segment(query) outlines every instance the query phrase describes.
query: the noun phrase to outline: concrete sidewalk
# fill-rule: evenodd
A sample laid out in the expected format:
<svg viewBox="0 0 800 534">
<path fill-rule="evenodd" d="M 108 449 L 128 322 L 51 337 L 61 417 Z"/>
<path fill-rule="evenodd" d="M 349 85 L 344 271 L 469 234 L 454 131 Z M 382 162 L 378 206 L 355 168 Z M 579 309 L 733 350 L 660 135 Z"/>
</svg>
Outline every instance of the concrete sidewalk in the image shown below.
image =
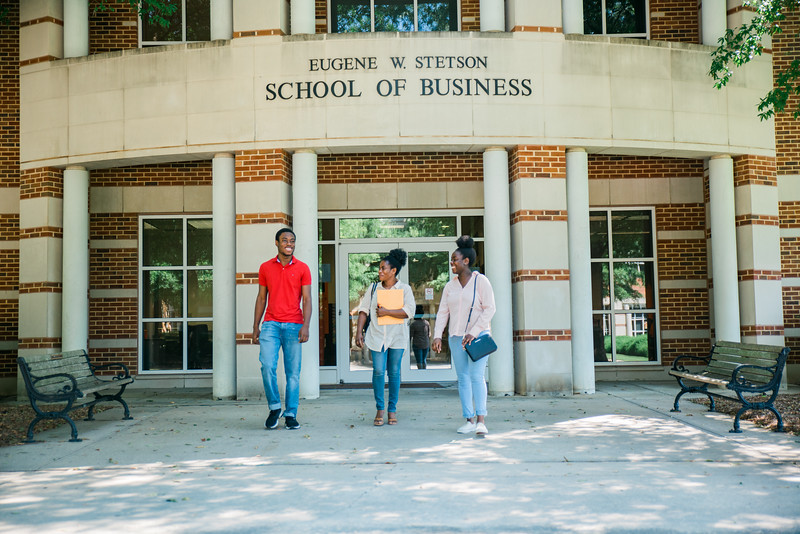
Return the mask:
<svg viewBox="0 0 800 534">
<path fill-rule="evenodd" d="M 83 442 L 70 444 L 66 426 L 36 435 L 45 442 L 0 449 L 0 533 L 56 532 L 644 532 L 800 532 L 800 437 L 773 433 L 743 422 L 743 434 L 730 434 L 732 417 L 706 412 L 703 406 L 684 400 L 681 414 L 669 413 L 678 386 L 668 383 L 600 383 L 596 395 L 563 398 L 525 397 L 489 398 L 488 437 L 455 434 L 462 421 L 456 387 L 401 390 L 398 426 L 372 427 L 374 405 L 370 389 L 324 390 L 320 399 L 300 402 L 300 430 L 263 430 L 266 409 L 262 401 L 212 401 L 208 391 L 130 392 L 133 421 L 121 421 L 118 407 L 98 414 L 96 422 L 76 422 Z"/>
</svg>

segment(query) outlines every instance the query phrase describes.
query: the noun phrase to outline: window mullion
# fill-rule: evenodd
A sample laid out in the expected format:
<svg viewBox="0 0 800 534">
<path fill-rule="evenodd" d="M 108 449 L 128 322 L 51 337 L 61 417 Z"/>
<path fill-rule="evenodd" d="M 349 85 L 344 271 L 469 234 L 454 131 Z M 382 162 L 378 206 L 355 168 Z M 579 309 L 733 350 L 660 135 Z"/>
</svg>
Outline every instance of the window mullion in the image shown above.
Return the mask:
<svg viewBox="0 0 800 534">
<path fill-rule="evenodd" d="M 374 0 L 370 0 L 370 8 L 371 28 L 371 32 L 374 33 L 375 31 L 375 5 Z"/>
</svg>

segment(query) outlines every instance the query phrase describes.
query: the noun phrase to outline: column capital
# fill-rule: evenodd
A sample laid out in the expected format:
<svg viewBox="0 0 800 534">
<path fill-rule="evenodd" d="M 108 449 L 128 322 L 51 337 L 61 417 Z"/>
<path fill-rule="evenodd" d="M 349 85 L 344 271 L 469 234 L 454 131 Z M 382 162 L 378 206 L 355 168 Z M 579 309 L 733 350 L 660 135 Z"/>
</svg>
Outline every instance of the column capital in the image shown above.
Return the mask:
<svg viewBox="0 0 800 534">
<path fill-rule="evenodd" d="M 64 168 L 65 171 L 85 171 L 89 170 L 86 167 L 77 165 L 70 165 Z"/>
<path fill-rule="evenodd" d="M 720 154 L 716 155 L 710 156 L 709 160 L 722 159 L 732 159 L 732 156 L 729 154 Z"/>
<path fill-rule="evenodd" d="M 492 147 L 487 147 L 484 151 L 484 152 L 497 151 L 502 151 L 507 152 L 507 150 L 505 147 L 501 146 L 490 146 Z"/>
<path fill-rule="evenodd" d="M 298 149 L 294 151 L 294 154 L 312 154 L 316 155 L 316 151 L 312 149 L 308 149 L 304 148 L 302 149 Z"/>
<path fill-rule="evenodd" d="M 215 153 L 213 157 L 214 159 L 221 158 L 233 158 L 236 156 L 232 153 Z"/>
<path fill-rule="evenodd" d="M 581 153 L 585 153 L 587 152 L 585 148 L 579 147 L 570 147 L 572 148 L 567 148 L 566 151 L 567 153 L 576 152 Z"/>
</svg>

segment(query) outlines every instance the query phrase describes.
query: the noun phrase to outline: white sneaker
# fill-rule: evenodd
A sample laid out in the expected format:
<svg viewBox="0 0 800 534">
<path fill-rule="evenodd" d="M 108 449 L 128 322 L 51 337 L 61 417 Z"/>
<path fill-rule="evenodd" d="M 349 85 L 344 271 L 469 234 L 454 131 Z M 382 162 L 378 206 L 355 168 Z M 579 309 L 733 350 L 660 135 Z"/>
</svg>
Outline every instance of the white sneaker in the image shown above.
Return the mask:
<svg viewBox="0 0 800 534">
<path fill-rule="evenodd" d="M 475 432 L 477 427 L 475 423 L 468 421 L 465 424 L 458 428 L 457 433 L 461 434 L 465 434 Z"/>
<path fill-rule="evenodd" d="M 489 433 L 487 428 L 484 423 L 480 422 L 479 422 L 474 426 L 476 426 L 475 430 L 476 434 L 481 435 L 485 435 Z"/>
</svg>

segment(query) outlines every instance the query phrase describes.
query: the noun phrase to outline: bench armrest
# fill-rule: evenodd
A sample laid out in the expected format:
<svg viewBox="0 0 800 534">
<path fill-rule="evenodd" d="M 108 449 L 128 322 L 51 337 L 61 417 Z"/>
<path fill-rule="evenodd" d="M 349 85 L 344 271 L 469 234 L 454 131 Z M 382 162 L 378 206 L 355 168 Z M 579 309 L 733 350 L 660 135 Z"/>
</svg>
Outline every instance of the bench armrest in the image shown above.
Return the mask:
<svg viewBox="0 0 800 534">
<path fill-rule="evenodd" d="M 109 381 L 125 379 L 131 377 L 128 367 L 122 363 L 113 363 L 109 364 L 98 365 L 90 364 L 92 372 L 98 380 L 105 380 Z M 96 371 L 101 370 L 111 369 L 113 368 L 120 368 L 120 372 L 113 376 L 110 380 L 101 376 L 96 376 Z"/>
<path fill-rule="evenodd" d="M 73 399 L 78 397 L 78 385 L 76 379 L 71 375 L 64 373 L 56 373 L 51 375 L 39 376 L 35 376 L 31 375 L 29 385 L 29 394 L 38 400 L 58 402 Z M 65 385 L 54 393 L 43 393 L 37 388 L 36 384 L 44 380 L 53 378 L 63 378 L 68 379 L 70 383 Z"/>
<path fill-rule="evenodd" d="M 676 358 L 673 362 L 671 369 L 677 371 L 688 372 L 689 370 L 685 368 L 681 360 L 688 360 L 705 362 L 707 365 L 710 360 L 710 355 L 705 357 L 700 357 L 692 355 L 681 355 Z"/>
<path fill-rule="evenodd" d="M 759 366 L 751 364 L 740 364 L 733 370 L 730 381 L 726 387 L 731 390 L 736 391 L 758 393 L 772 390 L 777 386 L 774 383 L 779 375 L 777 373 L 778 365 L 768 366 Z M 741 371 L 745 369 L 759 369 L 768 371 L 772 373 L 772 378 L 766 385 L 753 385 L 752 382 L 743 376 L 739 376 Z"/>
</svg>

